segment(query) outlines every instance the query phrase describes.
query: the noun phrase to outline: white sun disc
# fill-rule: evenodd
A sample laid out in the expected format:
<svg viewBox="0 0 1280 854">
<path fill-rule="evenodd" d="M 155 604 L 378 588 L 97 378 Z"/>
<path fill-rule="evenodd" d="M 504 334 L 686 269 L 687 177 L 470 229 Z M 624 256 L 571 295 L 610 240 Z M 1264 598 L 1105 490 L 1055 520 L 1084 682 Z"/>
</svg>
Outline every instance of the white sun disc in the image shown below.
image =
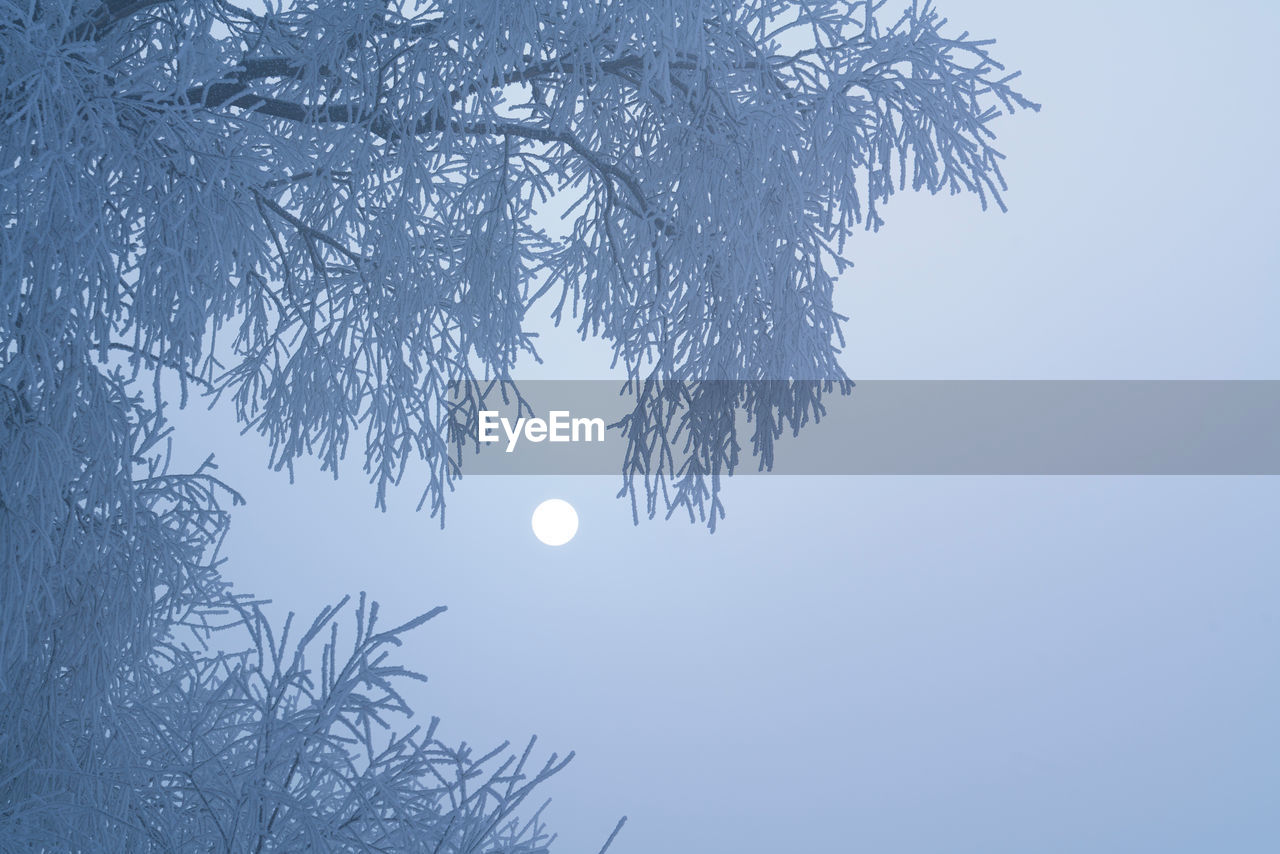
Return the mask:
<svg viewBox="0 0 1280 854">
<path fill-rule="evenodd" d="M 560 546 L 570 541 L 578 531 L 579 521 L 576 511 L 570 503 L 561 499 L 549 499 L 538 505 L 533 512 L 531 522 L 533 533 L 544 544 L 552 546 Z"/>
</svg>

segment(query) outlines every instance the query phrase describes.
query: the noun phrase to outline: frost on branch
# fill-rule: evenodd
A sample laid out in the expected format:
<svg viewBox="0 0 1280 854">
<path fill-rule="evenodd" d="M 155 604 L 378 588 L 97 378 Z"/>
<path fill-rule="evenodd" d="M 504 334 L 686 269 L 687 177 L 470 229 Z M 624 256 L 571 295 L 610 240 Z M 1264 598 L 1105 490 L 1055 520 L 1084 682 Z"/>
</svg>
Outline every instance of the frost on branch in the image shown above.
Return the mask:
<svg viewBox="0 0 1280 854">
<path fill-rule="evenodd" d="M 879 228 L 884 204 L 896 189 L 965 192 L 1000 206 L 1004 184 L 990 126 L 1000 112 L 1030 107 L 982 41 L 954 34 L 929 3 L 914 3 L 899 17 L 882 2 L 758 2 L 497 0 L 405 3 L 346 0 L 270 3 L 262 13 L 228 1 L 0 0 L 0 737 L 0 837 L 35 849 L 102 850 L 101 839 L 124 833 L 135 850 L 201 848 L 270 851 L 276 838 L 350 851 L 329 798 L 359 799 L 372 755 L 340 772 L 339 740 L 319 722 L 365 720 L 282 659 L 269 666 L 180 646 L 176 636 L 224 611 L 252 635 L 254 650 L 277 650 L 219 576 L 216 556 L 230 493 L 207 468 L 179 475 L 165 467 L 162 377 L 229 401 L 243 422 L 265 436 L 277 468 L 311 454 L 334 472 L 354 443 L 381 504 L 415 459 L 424 501 L 438 513 L 459 470 L 448 445 L 449 387 L 509 388 L 519 357 L 537 358 L 527 313 L 540 310 L 609 342 L 634 396 L 624 490 L 651 515 L 680 507 L 715 524 L 720 476 L 737 464 L 738 440 L 723 430 L 745 408 L 755 420 L 752 453 L 773 454 L 773 439 L 820 416 L 824 392 L 848 389 L 832 292 L 853 230 Z M 482 809 L 443 830 L 444 850 L 519 850 Z M 255 776 L 202 782 L 180 746 L 255 763 Z M 441 801 L 404 793 L 403 816 L 455 816 L 470 800 L 445 785 Z M 423 769 L 427 739 L 397 749 L 391 769 Z M 202 708 L 228 715 L 220 747 Z M 759 384 L 742 394 L 724 395 L 721 379 Z M 382 679 L 376 665 L 359 664 L 352 679 Z M 291 757 L 281 778 L 274 748 Z"/>
<path fill-rule="evenodd" d="M 448 382 L 510 378 L 519 356 L 535 354 L 524 320 L 536 303 L 611 343 L 617 362 L 633 380 L 842 380 L 840 320 L 831 302 L 846 237 L 857 227 L 879 228 L 883 205 L 896 188 L 971 193 L 1000 206 L 1003 183 L 990 125 L 1000 111 L 1030 106 L 980 40 L 954 35 L 929 2 L 880 21 L 884 2 L 636 2 L 607 4 L 514 0 L 483 3 L 297 2 L 260 16 L 228 3 L 3 3 L 3 100 L 3 325 L 6 357 L 90 363 L 117 347 L 148 371 L 170 369 L 208 384 L 269 441 L 277 467 L 312 453 L 332 470 L 356 442 L 380 503 L 412 459 L 424 460 L 425 499 L 438 511 L 457 471 L 444 440 Z"/>
</svg>

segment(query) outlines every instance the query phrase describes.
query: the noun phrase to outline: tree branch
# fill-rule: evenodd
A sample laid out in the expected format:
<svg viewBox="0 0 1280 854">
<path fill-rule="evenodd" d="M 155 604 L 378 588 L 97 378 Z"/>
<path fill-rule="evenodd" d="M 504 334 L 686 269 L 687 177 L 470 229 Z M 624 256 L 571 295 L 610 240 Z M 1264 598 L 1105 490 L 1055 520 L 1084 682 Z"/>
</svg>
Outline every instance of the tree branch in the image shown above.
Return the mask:
<svg viewBox="0 0 1280 854">
<path fill-rule="evenodd" d="M 85 22 L 71 31 L 70 40 L 80 40 L 85 39 L 94 40 L 106 34 L 117 25 L 138 12 L 151 7 L 167 5 L 173 0 L 105 0 L 94 11 Z"/>
<path fill-rule="evenodd" d="M 148 352 L 123 343 L 112 342 L 108 344 L 108 349 L 130 353 L 134 357 L 146 360 L 155 367 L 166 367 L 176 371 L 183 375 L 186 379 L 199 385 L 208 391 L 213 391 L 213 386 L 206 380 L 190 372 L 178 363 L 158 357 Z"/>
<path fill-rule="evenodd" d="M 225 106 L 304 124 L 350 124 L 362 126 L 369 132 L 388 142 L 396 142 L 405 136 L 406 132 L 386 117 L 355 105 L 333 104 L 309 107 L 274 97 L 246 93 L 248 84 L 236 82 L 220 82 L 204 87 L 195 87 L 185 92 L 184 101 L 211 109 Z M 587 162 L 600 174 L 618 180 L 636 201 L 644 215 L 650 214 L 649 202 L 635 177 L 588 147 L 571 133 L 513 122 L 466 122 L 431 114 L 417 121 L 406 134 L 413 136 L 449 132 L 461 135 L 503 136 L 566 146 Z"/>
</svg>

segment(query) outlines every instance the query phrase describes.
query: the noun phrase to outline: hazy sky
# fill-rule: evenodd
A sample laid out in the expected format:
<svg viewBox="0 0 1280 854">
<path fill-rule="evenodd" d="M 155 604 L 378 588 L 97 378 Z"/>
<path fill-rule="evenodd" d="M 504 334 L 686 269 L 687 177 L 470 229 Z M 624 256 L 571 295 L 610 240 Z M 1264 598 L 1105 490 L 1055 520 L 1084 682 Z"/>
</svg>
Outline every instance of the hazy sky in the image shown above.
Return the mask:
<svg viewBox="0 0 1280 854">
<path fill-rule="evenodd" d="M 450 611 L 414 634 L 401 657 L 432 680 L 410 694 L 423 715 L 441 715 L 445 737 L 485 745 L 538 733 L 543 752 L 576 750 L 579 758 L 547 788 L 559 851 L 594 854 L 620 814 L 631 816 L 615 854 L 719 852 L 1272 852 L 1280 847 L 1280 487 L 1275 478 L 905 477 L 736 478 L 727 489 L 728 517 L 715 535 L 680 521 L 633 524 L 615 478 L 468 478 L 450 499 L 448 530 L 413 510 L 419 490 L 408 486 L 383 515 L 355 464 L 337 481 L 303 467 L 295 485 L 265 469 L 265 443 L 238 434 L 226 410 L 176 417 L 189 457 L 215 450 L 224 476 L 249 498 L 233 522 L 226 573 L 241 586 L 308 616 L 346 593 L 365 589 L 396 620 L 445 603 Z M 1271 2 L 1158 2 L 1042 4 L 996 0 L 939 0 L 957 28 L 1000 39 L 995 56 L 1024 72 L 1023 87 L 1045 110 L 999 121 L 1011 212 L 979 214 L 975 198 L 899 196 L 886 209 L 887 228 L 850 243 L 857 266 L 841 283 L 836 307 L 850 317 L 844 366 L 855 379 L 1279 379 L 1280 187 L 1274 160 L 1280 7 Z M 582 521 L 577 539 L 558 550 L 539 545 L 527 527 L 533 506 L 553 495 L 575 503 Z M 603 376 L 605 350 L 559 336 L 538 376 Z"/>
</svg>

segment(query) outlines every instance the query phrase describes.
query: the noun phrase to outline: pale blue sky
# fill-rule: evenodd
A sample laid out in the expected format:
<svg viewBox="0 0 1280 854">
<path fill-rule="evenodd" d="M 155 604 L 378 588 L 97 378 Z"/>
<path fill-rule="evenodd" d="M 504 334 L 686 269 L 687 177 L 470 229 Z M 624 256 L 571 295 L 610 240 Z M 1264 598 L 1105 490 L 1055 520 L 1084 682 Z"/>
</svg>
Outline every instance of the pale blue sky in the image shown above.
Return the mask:
<svg viewBox="0 0 1280 854">
<path fill-rule="evenodd" d="M 306 614 L 364 588 L 393 620 L 445 603 L 451 610 L 415 634 L 401 655 L 432 680 L 411 695 L 422 713 L 442 716 L 445 736 L 487 744 L 537 733 L 543 750 L 578 750 L 578 759 L 548 788 L 559 851 L 594 854 L 620 814 L 631 816 L 615 854 L 829 852 L 1270 852 L 1280 847 L 1280 542 L 1275 526 L 1280 489 L 1275 478 L 972 477 L 740 478 L 727 489 L 729 514 L 717 535 L 679 521 L 633 525 L 614 478 L 470 478 L 451 498 L 447 531 L 414 510 L 419 490 L 408 486 L 383 515 L 354 465 L 338 483 L 304 467 L 295 486 L 266 471 L 264 443 L 237 435 L 227 412 L 179 414 L 179 442 L 193 459 L 215 449 L 225 477 L 250 499 L 232 523 L 226 571 L 240 586 Z M 941 0 L 937 6 L 961 28 L 1000 39 L 997 51 L 1045 110 L 999 122 L 1011 212 L 979 214 L 975 199 L 898 196 L 886 209 L 887 229 L 850 242 L 857 267 L 843 280 L 836 306 L 850 317 L 845 367 L 855 379 L 1279 379 L 1280 185 L 1273 156 L 1280 8 L 1269 2 L 1082 2 L 1052 6 L 1000 0 Z M 573 501 L 583 521 L 577 540 L 558 550 L 539 545 L 527 528 L 533 506 L 552 495 Z M 602 376 L 605 351 L 561 336 L 548 344 L 545 376 Z"/>
</svg>

